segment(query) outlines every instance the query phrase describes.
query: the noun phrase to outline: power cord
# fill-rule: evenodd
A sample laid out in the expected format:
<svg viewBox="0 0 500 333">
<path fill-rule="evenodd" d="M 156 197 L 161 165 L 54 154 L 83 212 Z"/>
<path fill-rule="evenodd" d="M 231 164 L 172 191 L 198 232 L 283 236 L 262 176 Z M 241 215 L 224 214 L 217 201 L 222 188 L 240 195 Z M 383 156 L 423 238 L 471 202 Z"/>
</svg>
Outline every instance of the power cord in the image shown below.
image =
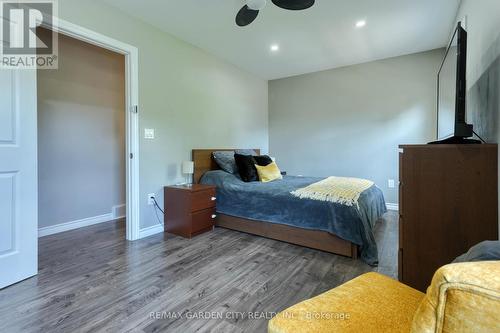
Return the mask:
<svg viewBox="0 0 500 333">
<path fill-rule="evenodd" d="M 159 218 L 157 210 L 160 210 L 164 215 L 164 209 L 163 211 L 157 202 L 155 197 L 150 197 L 150 199 L 152 199 L 154 203 L 154 204 L 153 208 L 157 219 L 159 223 L 159 224 L 163 225 L 164 224 L 160 218 Z"/>
<path fill-rule="evenodd" d="M 486 141 L 473 130 L 473 134 L 477 136 L 480 140 L 481 141 L 486 144 Z"/>
<path fill-rule="evenodd" d="M 155 198 L 156 197 L 152 197 L 150 198 L 154 201 L 154 205 L 164 214 L 165 214 L 164 209 L 163 211 L 157 202 Z"/>
</svg>

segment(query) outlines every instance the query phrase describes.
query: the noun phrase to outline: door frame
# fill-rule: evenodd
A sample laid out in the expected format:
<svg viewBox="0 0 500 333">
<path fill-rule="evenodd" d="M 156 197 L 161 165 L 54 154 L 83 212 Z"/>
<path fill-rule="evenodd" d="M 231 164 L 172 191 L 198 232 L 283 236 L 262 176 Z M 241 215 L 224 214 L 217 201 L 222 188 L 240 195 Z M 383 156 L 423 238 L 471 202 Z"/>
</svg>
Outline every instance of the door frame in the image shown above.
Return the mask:
<svg viewBox="0 0 500 333">
<path fill-rule="evenodd" d="M 58 18 L 54 18 L 54 22 L 53 26 L 45 26 L 43 22 L 41 26 L 56 32 L 85 42 L 114 52 L 125 56 L 125 86 L 126 106 L 125 110 L 126 116 L 126 182 L 126 239 L 132 241 L 140 238 L 140 190 L 139 185 L 140 181 L 139 172 L 139 128 L 138 105 L 139 92 L 138 69 L 138 50 L 136 47 Z"/>
</svg>

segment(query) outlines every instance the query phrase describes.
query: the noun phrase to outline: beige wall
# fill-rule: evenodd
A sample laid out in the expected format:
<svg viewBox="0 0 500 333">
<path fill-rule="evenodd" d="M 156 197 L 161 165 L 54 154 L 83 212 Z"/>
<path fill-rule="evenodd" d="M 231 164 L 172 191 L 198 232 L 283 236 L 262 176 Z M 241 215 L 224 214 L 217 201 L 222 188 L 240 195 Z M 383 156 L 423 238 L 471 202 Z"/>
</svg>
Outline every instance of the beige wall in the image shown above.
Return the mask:
<svg viewBox="0 0 500 333">
<path fill-rule="evenodd" d="M 59 17 L 65 20 L 127 43 L 136 46 L 139 52 L 139 121 L 142 135 L 144 128 L 154 128 L 156 132 L 156 140 L 140 140 L 140 223 L 142 228 L 158 224 L 152 207 L 147 205 L 147 194 L 157 192 L 159 203 L 163 203 L 163 186 L 184 181 L 185 177 L 181 173 L 181 162 L 191 158 L 191 149 L 196 148 L 231 147 L 242 147 L 261 148 L 265 153 L 268 149 L 268 82 L 221 60 L 206 52 L 159 30 L 146 23 L 129 16 L 117 9 L 93 0 L 59 0 Z"/>
<path fill-rule="evenodd" d="M 433 51 L 394 58 L 272 81 L 269 85 L 270 141 L 270 153 L 275 156 L 280 167 L 292 174 L 315 176 L 348 176 L 372 179 L 383 190 L 387 203 L 398 203 L 397 185 L 394 189 L 388 187 L 388 179 L 398 180 L 398 144 L 425 143 L 436 138 L 436 75 L 443 56 L 443 49 Z"/>
<path fill-rule="evenodd" d="M 125 65 L 123 56 L 82 42 L 65 36 L 59 36 L 59 70 L 38 70 L 38 148 L 39 170 L 39 227 L 45 227 L 110 213 L 113 206 L 125 204 Z"/>
</svg>

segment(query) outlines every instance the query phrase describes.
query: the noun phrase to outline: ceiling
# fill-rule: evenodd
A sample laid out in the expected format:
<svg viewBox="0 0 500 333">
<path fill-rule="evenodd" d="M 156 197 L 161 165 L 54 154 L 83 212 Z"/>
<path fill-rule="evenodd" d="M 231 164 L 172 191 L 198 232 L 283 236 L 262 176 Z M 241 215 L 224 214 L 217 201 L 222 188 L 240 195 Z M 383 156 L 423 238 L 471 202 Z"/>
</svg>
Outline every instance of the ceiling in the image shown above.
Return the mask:
<svg viewBox="0 0 500 333">
<path fill-rule="evenodd" d="M 386 58 L 429 50 L 445 46 L 450 35 L 460 0 L 316 0 L 316 5 L 305 11 L 289 11 L 278 8 L 268 0 L 268 4 L 253 23 L 246 27 L 237 27 L 234 20 L 237 12 L 245 4 L 246 0 L 101 0 L 215 55 L 264 79 L 275 79 Z M 365 20 L 367 25 L 362 28 L 356 28 L 356 21 Z M 279 51 L 274 52 L 270 50 L 272 44 L 279 45 Z"/>
</svg>

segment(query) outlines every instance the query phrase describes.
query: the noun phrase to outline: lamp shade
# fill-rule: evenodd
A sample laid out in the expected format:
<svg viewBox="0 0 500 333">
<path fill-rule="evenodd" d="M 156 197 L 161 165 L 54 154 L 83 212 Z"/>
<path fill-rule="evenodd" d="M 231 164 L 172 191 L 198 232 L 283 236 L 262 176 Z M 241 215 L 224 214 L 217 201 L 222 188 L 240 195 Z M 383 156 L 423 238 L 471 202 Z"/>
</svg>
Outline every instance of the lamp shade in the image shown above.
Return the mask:
<svg viewBox="0 0 500 333">
<path fill-rule="evenodd" d="M 182 173 L 185 174 L 193 174 L 194 172 L 194 162 L 192 161 L 186 161 L 182 162 Z"/>
</svg>

